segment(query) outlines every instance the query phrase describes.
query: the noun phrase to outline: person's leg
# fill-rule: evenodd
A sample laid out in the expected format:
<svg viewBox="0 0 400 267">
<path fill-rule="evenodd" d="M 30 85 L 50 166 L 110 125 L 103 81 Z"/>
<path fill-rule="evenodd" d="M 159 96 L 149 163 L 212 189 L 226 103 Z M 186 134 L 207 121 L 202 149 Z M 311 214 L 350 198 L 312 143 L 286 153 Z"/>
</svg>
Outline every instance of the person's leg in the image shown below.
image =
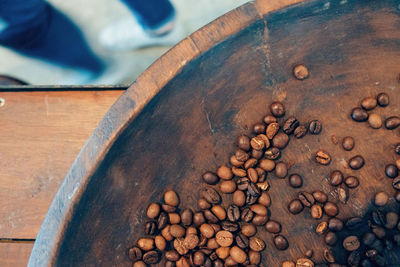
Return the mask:
<svg viewBox="0 0 400 267">
<path fill-rule="evenodd" d="M 0 44 L 25 55 L 52 61 L 52 62 L 73 67 L 84 68 L 96 72 L 100 72 L 103 68 L 103 64 L 94 54 L 88 46 L 81 32 L 76 25 L 63 14 L 47 3 L 42 0 L 0 0 L 0 16 L 7 26 L 0 33 Z"/>
</svg>

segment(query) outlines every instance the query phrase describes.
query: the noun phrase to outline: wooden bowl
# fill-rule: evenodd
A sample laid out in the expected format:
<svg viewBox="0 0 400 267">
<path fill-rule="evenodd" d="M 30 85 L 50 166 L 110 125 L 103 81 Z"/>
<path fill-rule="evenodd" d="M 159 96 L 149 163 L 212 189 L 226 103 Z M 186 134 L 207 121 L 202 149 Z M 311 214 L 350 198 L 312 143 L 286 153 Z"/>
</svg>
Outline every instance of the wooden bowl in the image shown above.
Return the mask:
<svg viewBox="0 0 400 267">
<path fill-rule="evenodd" d="M 390 95 L 391 105 L 373 111 L 383 116 L 399 115 L 400 18 L 396 1 L 375 1 L 357 0 L 326 1 L 318 0 L 289 5 L 297 1 L 250 2 L 230 12 L 189 36 L 154 63 L 111 108 L 81 151 L 55 197 L 38 236 L 28 266 L 131 266 L 126 252 L 143 234 L 145 210 L 150 202 L 161 200 L 161 194 L 167 189 L 173 189 L 180 193 L 182 207 L 195 207 L 202 173 L 228 163 L 229 156 L 235 151 L 235 140 L 239 134 L 250 134 L 250 127 L 267 115 L 269 103 L 276 100 L 283 101 L 287 108 L 287 115 L 294 115 L 303 123 L 317 118 L 323 122 L 323 132 L 318 136 L 308 135 L 302 139 L 292 138 L 280 160 L 294 164 L 289 173 L 302 173 L 306 190 L 322 189 L 329 193 L 332 189 L 325 179 L 333 169 L 340 169 L 347 175 L 357 175 L 362 184 L 352 192 L 347 205 L 340 205 L 340 217 L 363 216 L 371 206 L 371 199 L 375 192 L 385 190 L 392 193 L 391 181 L 384 174 L 384 165 L 396 159 L 392 146 L 399 140 L 400 132 L 383 129 L 373 130 L 365 123 L 356 123 L 349 118 L 350 112 L 364 96 L 374 96 L 383 90 Z M 296 216 L 288 213 L 286 206 L 300 191 L 290 188 L 285 179 L 277 179 L 272 173 L 269 178 L 272 201 L 271 218 L 280 221 L 291 248 L 279 253 L 272 244 L 272 236 L 260 228 L 259 234 L 266 242 L 267 247 L 263 255 L 263 266 L 279 266 L 283 260 L 299 258 L 308 249 L 314 249 L 316 262 L 322 261 L 321 252 L 325 246 L 321 237 L 314 233 L 316 223 L 307 212 Z M 330 166 L 317 165 L 313 159 L 313 153 L 321 148 L 333 155 Z M 364 155 L 366 166 L 357 172 L 348 168 L 346 160 L 357 154 Z M 306 65 L 311 75 L 303 81 L 295 79 L 292 73 L 293 67 L 300 63 Z M 339 141 L 348 134 L 356 139 L 355 150 L 344 153 Z M 330 193 L 330 198 L 335 201 L 335 195 Z M 336 138 L 340 144 L 331 141 Z"/>
</svg>

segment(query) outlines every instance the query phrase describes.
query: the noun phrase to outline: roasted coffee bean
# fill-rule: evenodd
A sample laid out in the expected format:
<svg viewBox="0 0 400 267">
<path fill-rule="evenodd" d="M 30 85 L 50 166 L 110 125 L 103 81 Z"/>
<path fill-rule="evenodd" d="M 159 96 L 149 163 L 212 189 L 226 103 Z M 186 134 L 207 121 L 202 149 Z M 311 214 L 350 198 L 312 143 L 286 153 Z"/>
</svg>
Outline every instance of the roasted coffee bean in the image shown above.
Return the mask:
<svg viewBox="0 0 400 267">
<path fill-rule="evenodd" d="M 240 218 L 240 208 L 235 205 L 231 205 L 228 207 L 227 216 L 229 221 L 234 222 L 238 221 Z"/>
<path fill-rule="evenodd" d="M 245 205 L 246 196 L 244 192 L 240 190 L 236 190 L 233 195 L 233 202 L 236 206 L 241 207 Z"/>
<path fill-rule="evenodd" d="M 273 139 L 273 138 L 278 132 L 280 127 L 278 123 L 274 122 L 274 123 L 269 124 L 266 131 L 266 135 L 268 139 Z"/>
<path fill-rule="evenodd" d="M 193 219 L 193 224 L 198 227 L 204 223 L 205 223 L 205 218 L 203 212 L 198 212 L 194 214 Z"/>
<path fill-rule="evenodd" d="M 214 189 L 210 187 L 205 187 L 201 189 L 200 190 L 200 196 L 209 202 L 209 203 L 214 204 L 219 204 L 219 203 L 221 200 L 221 198 L 218 192 Z"/>
<path fill-rule="evenodd" d="M 148 208 L 147 211 L 147 217 L 151 219 L 155 219 L 160 213 L 160 211 L 161 209 L 159 204 L 157 203 L 151 203 Z"/>
<path fill-rule="evenodd" d="M 319 190 L 312 192 L 312 195 L 316 201 L 320 203 L 325 203 L 328 199 L 328 195 L 323 192 Z"/>
<path fill-rule="evenodd" d="M 380 115 L 374 113 L 370 113 L 372 114 L 369 114 L 368 123 L 372 129 L 378 129 L 382 127 L 382 119 Z"/>
<path fill-rule="evenodd" d="M 184 236 L 185 234 L 185 229 L 181 226 L 176 224 L 172 224 L 170 228 L 170 232 L 173 237 L 179 238 Z"/>
<path fill-rule="evenodd" d="M 276 117 L 273 117 L 275 116 L 268 114 L 270 115 L 266 115 L 263 119 L 264 123 L 267 125 L 271 124 L 272 123 L 276 123 L 277 121 Z"/>
<path fill-rule="evenodd" d="M 251 146 L 254 150 L 260 150 L 264 149 L 264 148 L 266 145 L 263 138 L 260 136 L 255 136 L 257 137 L 253 137 L 250 142 Z"/>
<path fill-rule="evenodd" d="M 190 235 L 186 235 L 186 237 L 184 239 L 184 244 L 189 250 L 193 249 L 197 247 L 200 241 L 197 235 L 193 234 L 188 234 Z"/>
<path fill-rule="evenodd" d="M 218 205 L 216 205 L 211 208 L 212 213 L 221 221 L 225 220 L 227 216 L 227 214 L 225 210 L 222 206 Z"/>
<path fill-rule="evenodd" d="M 234 238 L 231 232 L 223 230 L 216 233 L 216 242 L 217 242 L 219 246 L 223 247 L 227 247 L 231 246 L 234 240 Z"/>
<path fill-rule="evenodd" d="M 158 262 L 159 260 L 159 255 L 157 251 L 148 251 L 150 252 L 146 252 L 143 256 L 143 262 L 147 264 L 154 264 Z"/>
<path fill-rule="evenodd" d="M 347 229 L 352 230 L 358 229 L 362 226 L 363 222 L 361 218 L 359 217 L 351 217 L 353 218 L 349 218 L 346 222 L 345 225 Z"/>
<path fill-rule="evenodd" d="M 322 125 L 320 121 L 316 120 L 312 120 L 309 124 L 309 132 L 314 135 L 315 135 L 319 134 L 322 130 Z"/>
<path fill-rule="evenodd" d="M 204 210 L 203 212 L 204 216 L 206 219 L 208 223 L 218 223 L 219 220 L 215 214 L 209 210 Z"/>
<path fill-rule="evenodd" d="M 207 223 L 200 225 L 200 231 L 203 236 L 209 239 L 213 237 L 215 233 L 215 231 L 213 227 L 209 224 L 205 224 Z"/>
<path fill-rule="evenodd" d="M 296 174 L 291 174 L 289 177 L 289 183 L 291 187 L 295 188 L 299 188 L 301 187 L 303 183 L 303 179 L 302 178 L 299 174 L 295 173 Z"/>
<path fill-rule="evenodd" d="M 349 136 L 345 136 L 347 137 L 344 137 L 342 141 L 342 145 L 343 149 L 347 151 L 351 151 L 354 148 L 355 142 L 353 138 Z"/>
<path fill-rule="evenodd" d="M 228 180 L 232 179 L 233 175 L 232 170 L 229 168 L 223 165 L 217 169 L 217 176 L 223 180 Z M 238 149 L 235 155 L 238 161 L 242 161 L 242 162 L 246 161 L 249 157 L 249 156 L 245 151 Z"/>
<path fill-rule="evenodd" d="M 373 244 L 376 239 L 375 235 L 372 233 L 369 232 L 365 234 L 364 235 L 362 239 L 362 243 L 365 245 L 369 246 Z"/>
<path fill-rule="evenodd" d="M 146 235 L 151 235 L 155 234 L 156 230 L 157 232 L 157 227 L 155 222 L 151 221 L 152 222 L 147 222 L 145 225 L 145 231 L 144 231 Z"/>
<path fill-rule="evenodd" d="M 237 246 L 233 246 L 230 251 L 230 257 L 237 263 L 244 263 L 246 261 L 247 257 L 246 253 L 241 249 Z M 226 260 L 225 264 L 229 266 Z"/>
<path fill-rule="evenodd" d="M 266 159 L 262 159 L 264 160 L 261 160 L 259 164 L 260 168 L 261 168 L 265 171 L 270 172 L 275 169 L 275 165 L 276 166 L 274 161 L 272 160 Z"/>
<path fill-rule="evenodd" d="M 211 208 L 211 204 L 206 200 L 203 198 L 199 198 L 199 199 L 197 203 L 198 207 L 203 210 Z"/>
<path fill-rule="evenodd" d="M 264 206 L 260 204 L 255 204 L 250 207 L 250 208 L 256 215 L 265 216 L 269 213 L 268 212 L 265 206 Z"/>
<path fill-rule="evenodd" d="M 299 139 L 303 137 L 307 134 L 307 128 L 305 126 L 301 125 L 297 127 L 294 131 L 294 136 L 298 139 Z"/>
<path fill-rule="evenodd" d="M 324 206 L 324 211 L 328 216 L 333 217 L 337 216 L 337 215 L 339 212 L 338 206 L 335 204 L 331 202 L 326 202 Z"/>
<path fill-rule="evenodd" d="M 369 110 L 374 109 L 377 105 L 377 99 L 373 97 L 367 97 L 363 99 L 362 99 L 361 103 L 361 107 L 365 109 L 365 110 Z"/>
<path fill-rule="evenodd" d="M 337 187 L 338 198 L 341 203 L 346 204 L 349 198 L 349 189 L 346 187 L 339 187 L 338 189 Z"/>
<path fill-rule="evenodd" d="M 388 199 L 389 197 L 387 193 L 382 191 L 383 192 L 379 192 L 375 195 L 374 200 L 375 205 L 379 207 L 385 206 L 388 202 Z"/>
<path fill-rule="evenodd" d="M 246 208 L 242 210 L 241 215 L 241 220 L 245 222 L 249 222 L 253 219 L 254 215 L 254 213 L 248 208 Z"/>
<path fill-rule="evenodd" d="M 287 261 L 289 260 L 285 261 L 284 261 L 281 266 L 282 267 L 294 267 L 297 265 L 292 261 Z"/>
<path fill-rule="evenodd" d="M 396 165 L 394 164 L 387 164 L 385 168 L 385 172 L 386 176 L 390 178 L 394 178 L 398 176 L 399 175 L 399 171 Z"/>
<path fill-rule="evenodd" d="M 271 199 L 268 193 L 269 192 L 263 191 L 265 192 L 262 192 L 260 197 L 258 199 L 258 203 L 266 207 L 269 207 L 271 204 Z"/>
<path fill-rule="evenodd" d="M 275 247 L 279 250 L 286 250 L 288 248 L 289 244 L 286 238 L 282 235 L 276 235 L 273 240 Z"/>
<path fill-rule="evenodd" d="M 325 238 L 324 239 L 326 244 L 330 246 L 334 246 L 336 244 L 338 237 L 337 239 L 337 235 L 333 232 L 328 232 L 325 236 Z"/>
<path fill-rule="evenodd" d="M 302 212 L 304 207 L 301 201 L 297 199 L 295 199 L 293 200 L 289 203 L 288 208 L 289 212 L 291 212 L 293 214 L 297 214 L 301 212 L 301 210 Z"/>
<path fill-rule="evenodd" d="M 269 218 L 268 216 L 255 215 L 253 218 L 252 223 L 257 226 L 265 225 Z"/>
<path fill-rule="evenodd" d="M 258 265 L 260 264 L 261 260 L 261 255 L 260 253 L 256 251 L 250 250 L 248 253 L 248 259 L 251 265 L 259 266 Z"/>
<path fill-rule="evenodd" d="M 312 218 L 317 219 L 318 219 L 322 218 L 323 214 L 323 212 L 321 206 L 317 204 L 315 204 L 311 206 L 310 213 L 312 217 Z"/>
<path fill-rule="evenodd" d="M 181 216 L 181 220 L 183 225 L 186 226 L 190 226 L 192 223 L 193 215 L 193 211 L 190 209 L 186 209 L 182 212 Z"/>
<path fill-rule="evenodd" d="M 298 194 L 298 198 L 304 206 L 309 207 L 311 207 L 315 202 L 315 200 L 311 193 L 305 192 L 303 191 Z"/>
<path fill-rule="evenodd" d="M 253 183 L 257 183 L 258 181 L 258 175 L 257 171 L 253 168 L 249 168 L 247 171 L 247 175 L 251 182 Z"/>
<path fill-rule="evenodd" d="M 172 190 L 169 190 L 164 193 L 164 200 L 165 204 L 176 207 L 179 203 L 179 198 L 176 192 Z"/>
<path fill-rule="evenodd" d="M 240 234 L 236 235 L 235 240 L 237 246 L 243 249 L 246 249 L 249 245 L 249 238 L 243 234 L 242 233 L 238 233 Z"/>
<path fill-rule="evenodd" d="M 176 207 L 165 204 L 160 205 L 162 206 L 162 210 L 168 213 L 172 213 L 176 211 Z"/>
<path fill-rule="evenodd" d="M 384 228 L 380 226 L 376 225 L 371 225 L 370 227 L 372 231 L 375 235 L 377 238 L 381 239 L 385 238 L 386 234 L 386 232 Z"/>
<path fill-rule="evenodd" d="M 297 127 L 299 126 L 299 122 L 295 117 L 291 116 L 285 121 L 285 122 L 282 128 L 284 132 L 288 135 L 292 134 Z"/>
<path fill-rule="evenodd" d="M 249 137 L 245 135 L 241 135 L 240 137 L 239 135 L 237 142 L 237 146 L 241 149 L 245 151 L 248 151 L 250 148 L 250 141 Z"/>
<path fill-rule="evenodd" d="M 131 261 L 136 261 L 141 260 L 143 254 L 140 248 L 136 247 L 132 247 L 128 252 L 129 258 Z"/>
<path fill-rule="evenodd" d="M 331 158 L 328 152 L 327 152 L 323 150 L 320 150 L 315 153 L 315 158 L 316 162 L 322 165 L 329 165 L 330 161 L 331 163 Z"/>
<path fill-rule="evenodd" d="M 399 155 L 400 155 L 400 143 L 398 143 L 394 145 L 394 152 Z"/>
<path fill-rule="evenodd" d="M 176 267 L 190 267 L 190 263 L 188 259 L 183 256 L 176 262 Z"/>
<path fill-rule="evenodd" d="M 256 184 L 251 183 L 249 184 L 247 189 L 249 194 L 252 196 L 256 197 L 260 196 L 260 191 Z M 255 203 L 250 203 L 246 201 L 248 205 L 249 204 L 253 204 Z"/>
<path fill-rule="evenodd" d="M 385 225 L 384 225 L 386 229 L 394 229 L 398 223 L 399 219 L 399 215 L 397 213 L 393 212 L 388 212 L 385 217 L 386 221 Z"/>
<path fill-rule="evenodd" d="M 288 171 L 287 164 L 283 162 L 278 162 L 275 167 L 275 175 L 280 178 L 285 178 L 287 175 Z"/>
<path fill-rule="evenodd" d="M 250 183 L 249 179 L 246 177 L 244 177 L 237 180 L 237 188 L 242 191 L 247 190 L 248 187 Z"/>
<path fill-rule="evenodd" d="M 256 234 L 257 230 L 255 226 L 252 224 L 248 223 L 243 225 L 242 224 L 241 233 L 248 237 L 254 236 Z"/>
<path fill-rule="evenodd" d="M 154 240 L 150 238 L 142 238 L 140 239 L 139 239 L 137 243 L 139 248 L 145 251 L 148 251 L 154 249 Z"/>
<path fill-rule="evenodd" d="M 236 223 L 228 221 L 225 221 L 221 222 L 221 228 L 226 231 L 232 232 L 236 232 L 239 228 L 239 225 Z"/>
<path fill-rule="evenodd" d="M 239 161 L 237 160 L 235 155 L 232 155 L 230 158 L 230 162 L 233 166 L 237 167 L 241 167 L 243 166 L 245 162 Z"/>
<path fill-rule="evenodd" d="M 355 170 L 357 170 L 363 167 L 365 162 L 363 157 L 361 155 L 357 155 L 355 156 L 348 160 L 350 161 L 348 163 L 350 167 L 351 168 Z"/>
<path fill-rule="evenodd" d="M 296 79 L 300 80 L 304 80 L 304 79 L 308 78 L 309 74 L 309 72 L 306 66 L 302 64 L 298 64 L 300 65 L 296 65 L 293 69 L 293 75 L 294 75 Z"/>
<path fill-rule="evenodd" d="M 257 167 L 256 170 L 259 178 L 258 181 L 260 182 L 264 182 L 267 176 L 267 175 L 266 171 L 261 168 Z"/>
<path fill-rule="evenodd" d="M 296 262 L 296 267 L 314 267 L 314 261 L 313 263 L 310 259 L 304 258 L 299 258 Z"/>
<path fill-rule="evenodd" d="M 385 121 L 385 125 L 386 129 L 392 130 L 397 128 L 400 124 L 400 117 L 394 116 L 392 116 L 388 118 Z"/>
<path fill-rule="evenodd" d="M 246 205 L 251 205 L 257 202 L 257 196 L 255 196 L 249 193 L 249 191 L 247 191 L 246 194 Z"/>
<path fill-rule="evenodd" d="M 350 176 L 345 178 L 345 183 L 348 188 L 354 188 L 358 187 L 359 183 L 359 179 L 357 177 L 353 176 Z"/>
<path fill-rule="evenodd" d="M 372 221 L 373 223 L 377 225 L 382 226 L 385 224 L 385 218 L 383 212 L 379 210 L 376 210 L 371 213 Z"/>
<path fill-rule="evenodd" d="M 280 102 L 273 102 L 270 106 L 270 110 L 273 116 L 278 117 L 282 117 L 285 113 L 285 109 L 284 105 Z"/>
<path fill-rule="evenodd" d="M 271 220 L 266 223 L 265 227 L 268 232 L 276 234 L 280 232 L 281 230 L 281 224 L 279 222 L 272 220 Z"/>
<path fill-rule="evenodd" d="M 358 108 L 353 108 L 353 110 L 351 112 L 351 117 L 354 121 L 361 122 L 365 121 L 367 120 L 369 115 L 368 114 L 364 109 L 357 107 Z"/>
<path fill-rule="evenodd" d="M 270 148 L 266 150 L 264 155 L 266 159 L 274 160 L 280 157 L 280 151 L 277 147 L 273 147 L 271 148 Z"/>
<path fill-rule="evenodd" d="M 222 267 L 224 266 L 224 262 L 223 264 L 222 260 L 218 260 L 220 259 L 217 260 L 213 262 L 213 267 Z M 207 266 L 203 265 L 206 267 L 211 267 L 212 265 L 210 261 L 210 266 Z"/>
<path fill-rule="evenodd" d="M 193 264 L 196 266 L 201 266 L 204 262 L 206 257 L 205 257 L 204 253 L 200 252 L 201 251 L 196 251 L 193 255 Z"/>
<path fill-rule="evenodd" d="M 360 265 L 361 257 L 360 251 L 359 251 L 355 250 L 357 251 L 352 251 L 348 257 L 347 260 L 347 264 L 348 262 L 349 266 L 358 266 Z"/>
<path fill-rule="evenodd" d="M 230 248 L 228 247 L 220 247 L 214 252 L 217 254 L 218 258 L 222 259 L 226 259 L 229 255 L 229 252 Z"/>
<path fill-rule="evenodd" d="M 173 240 L 173 236 L 171 235 L 170 230 L 171 224 L 170 226 L 169 224 L 165 226 L 164 229 L 161 230 L 161 234 L 167 241 L 171 241 Z"/>
<path fill-rule="evenodd" d="M 334 170 L 331 174 L 329 178 L 329 181 L 332 186 L 336 186 L 340 185 L 343 181 L 343 176 L 342 172 L 338 170 Z"/>
<path fill-rule="evenodd" d="M 169 261 L 175 262 L 179 260 L 180 256 L 175 250 L 170 250 L 165 253 L 165 258 Z"/>
<path fill-rule="evenodd" d="M 344 225 L 342 221 L 340 219 L 336 218 L 330 218 L 328 221 L 328 226 L 329 230 L 336 232 L 340 232 L 343 229 Z"/>
<path fill-rule="evenodd" d="M 377 100 L 378 105 L 382 107 L 384 107 L 388 106 L 390 101 L 389 100 L 389 95 L 383 92 L 381 93 L 379 93 L 376 98 Z"/>
<path fill-rule="evenodd" d="M 247 161 L 246 161 L 244 165 L 246 169 L 250 167 L 254 167 L 257 163 L 257 160 L 263 157 L 264 153 L 264 151 L 262 150 L 253 150 L 255 149 L 251 150 L 251 158 Z"/>
<path fill-rule="evenodd" d="M 260 182 L 255 185 L 261 190 L 260 193 L 261 195 L 262 191 L 264 191 L 268 190 L 269 186 L 269 185 L 268 181 L 263 181 L 265 182 Z"/>
<path fill-rule="evenodd" d="M 208 184 L 209 184 L 213 185 L 217 183 L 219 179 L 217 175 L 211 172 L 207 172 L 202 175 L 203 181 L 207 183 Z"/>
<path fill-rule="evenodd" d="M 335 259 L 331 250 L 329 249 L 324 249 L 323 254 L 323 256 L 326 262 L 327 261 L 329 263 L 334 263 L 335 261 Z"/>
<path fill-rule="evenodd" d="M 171 224 L 179 224 L 181 219 L 179 215 L 180 214 L 174 213 L 169 213 L 168 216 L 169 216 L 169 220 Z"/>
<path fill-rule="evenodd" d="M 264 241 L 257 237 L 254 236 L 250 238 L 249 242 L 249 246 L 252 251 L 259 252 L 265 249 L 265 245 Z"/>
<path fill-rule="evenodd" d="M 253 132 L 257 134 L 261 134 L 265 133 L 266 128 L 264 123 L 257 123 L 253 125 Z"/>
<path fill-rule="evenodd" d="M 169 221 L 169 217 L 168 217 L 167 213 L 163 212 L 161 212 L 157 220 L 157 228 L 160 230 L 164 229 L 166 225 L 167 225 Z"/>
<path fill-rule="evenodd" d="M 282 149 L 286 147 L 289 141 L 289 136 L 281 131 L 274 136 L 272 140 L 273 146 L 279 149 Z"/>
<path fill-rule="evenodd" d="M 142 261 L 136 261 L 133 265 L 133 267 L 146 267 L 147 265 Z"/>
<path fill-rule="evenodd" d="M 343 240 L 343 248 L 348 251 L 353 251 L 357 250 L 360 246 L 360 243 L 357 236 L 352 235 L 347 237 Z"/>
<path fill-rule="evenodd" d="M 320 235 L 321 235 L 325 234 L 328 230 L 328 223 L 326 222 L 322 222 L 318 224 L 316 228 L 316 233 Z"/>
</svg>

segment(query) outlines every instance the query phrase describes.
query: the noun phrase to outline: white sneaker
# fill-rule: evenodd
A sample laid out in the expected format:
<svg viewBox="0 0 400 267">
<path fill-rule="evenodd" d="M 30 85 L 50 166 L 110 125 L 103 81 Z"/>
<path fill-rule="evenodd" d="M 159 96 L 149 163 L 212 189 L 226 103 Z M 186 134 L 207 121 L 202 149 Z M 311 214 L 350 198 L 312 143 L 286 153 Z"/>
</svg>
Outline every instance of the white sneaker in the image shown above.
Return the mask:
<svg viewBox="0 0 400 267">
<path fill-rule="evenodd" d="M 151 34 L 149 31 L 145 31 L 132 15 L 131 17 L 127 17 L 115 22 L 104 29 L 99 36 L 99 41 L 102 46 L 110 50 L 115 51 L 132 50 L 145 47 L 156 46 L 170 46 L 174 45 L 184 38 L 185 35 L 181 24 L 174 25 L 174 20 L 161 27 L 165 29 L 170 27 L 170 31 L 160 36 Z"/>
</svg>

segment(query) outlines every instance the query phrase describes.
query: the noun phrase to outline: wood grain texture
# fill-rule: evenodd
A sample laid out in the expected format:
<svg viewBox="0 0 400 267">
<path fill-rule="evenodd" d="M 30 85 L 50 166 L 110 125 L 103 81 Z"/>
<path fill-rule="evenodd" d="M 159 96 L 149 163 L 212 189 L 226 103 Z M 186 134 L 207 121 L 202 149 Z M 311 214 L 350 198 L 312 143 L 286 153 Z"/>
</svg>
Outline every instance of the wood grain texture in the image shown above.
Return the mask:
<svg viewBox="0 0 400 267">
<path fill-rule="evenodd" d="M 31 251 L 33 247 L 33 242 L 23 242 L 25 243 L 19 242 L 16 243 L 14 242 L 10 243 L 0 243 L 0 266 L 5 267 L 26 267 L 28 262 Z"/>
<path fill-rule="evenodd" d="M 5 100 L 4 106 L 0 107 L 0 114 L 2 125 L 0 133 L 0 165 L 2 170 L 0 177 L 0 238 L 17 238 L 32 239 L 36 238 L 37 233 L 53 198 L 60 184 L 79 151 L 108 109 L 124 91 L 100 91 L 66 92 L 0 92 L 0 97 Z"/>
</svg>

